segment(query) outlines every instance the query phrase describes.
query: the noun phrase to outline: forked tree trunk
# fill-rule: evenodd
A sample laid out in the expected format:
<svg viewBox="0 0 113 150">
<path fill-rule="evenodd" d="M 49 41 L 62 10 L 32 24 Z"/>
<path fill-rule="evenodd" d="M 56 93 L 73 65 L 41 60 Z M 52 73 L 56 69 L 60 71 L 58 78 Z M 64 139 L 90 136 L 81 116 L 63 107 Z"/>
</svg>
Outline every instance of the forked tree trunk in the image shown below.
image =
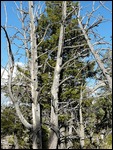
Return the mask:
<svg viewBox="0 0 113 150">
<path fill-rule="evenodd" d="M 62 4 L 62 21 L 60 30 L 59 41 L 57 56 L 56 66 L 55 68 L 53 82 L 51 90 L 52 97 L 51 102 L 51 124 L 53 124 L 53 130 L 52 128 L 51 133 L 50 138 L 51 136 L 49 143 L 49 149 L 56 149 L 58 144 L 58 131 L 59 133 L 58 128 L 58 101 L 59 85 L 60 75 L 61 71 L 62 61 L 62 55 L 64 40 L 64 27 L 66 15 L 66 1 L 63 1 Z M 54 130 L 57 129 L 57 131 Z"/>
</svg>

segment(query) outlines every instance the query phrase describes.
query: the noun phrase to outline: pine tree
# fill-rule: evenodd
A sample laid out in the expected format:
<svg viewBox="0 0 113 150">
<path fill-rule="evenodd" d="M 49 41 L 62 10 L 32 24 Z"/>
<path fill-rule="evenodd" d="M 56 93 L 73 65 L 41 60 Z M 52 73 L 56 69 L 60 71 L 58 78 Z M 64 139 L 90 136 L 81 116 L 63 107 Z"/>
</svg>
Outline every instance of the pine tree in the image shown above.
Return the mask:
<svg viewBox="0 0 113 150">
<path fill-rule="evenodd" d="M 62 103 L 58 106 L 63 107 L 62 102 L 70 102 L 74 101 L 74 104 L 70 106 L 72 107 L 76 107 L 76 105 L 80 102 L 77 100 L 75 100 L 80 98 L 80 87 L 81 83 L 85 84 L 86 81 L 85 81 L 87 77 L 92 77 L 96 74 L 92 71 L 94 64 L 95 63 L 89 64 L 87 66 L 87 62 L 84 66 L 84 62 L 82 62 L 82 58 L 90 56 L 89 55 L 89 50 L 85 40 L 79 27 L 77 19 L 73 17 L 75 13 L 73 13 L 68 16 L 66 20 L 64 44 L 63 57 L 63 63 L 64 65 L 61 72 L 61 76 L 60 80 L 62 84 L 60 86 L 59 98 L 59 102 Z M 44 71 L 44 73 L 39 75 L 41 83 L 41 86 L 44 86 L 42 93 L 41 101 L 44 108 L 46 108 L 50 110 L 48 103 L 50 104 L 51 96 L 50 91 L 53 78 L 53 73 L 55 65 L 58 42 L 59 33 L 61 18 L 61 6 L 61 2 L 55 1 L 51 2 L 46 2 L 47 9 L 47 14 L 43 14 L 39 20 L 38 21 L 37 34 L 40 30 L 39 38 L 40 40 L 45 31 L 48 24 L 50 24 L 50 26 L 47 32 L 43 43 L 42 42 L 39 48 L 38 46 L 38 53 L 44 52 L 45 54 L 40 57 L 38 60 L 41 66 L 43 64 L 44 68 L 40 68 L 40 72 Z M 58 113 L 60 113 L 59 118 L 59 126 L 62 126 L 62 122 L 63 122 L 68 119 L 69 121 L 70 117 L 69 112 L 65 115 L 64 114 L 62 119 L 62 115 L 62 114 L 64 110 L 61 110 L 63 111 Z M 67 3 L 67 14 L 68 14 L 73 10 L 71 6 L 72 5 L 76 7 L 77 7 L 77 3 L 73 3 L 70 1 L 68 2 Z M 63 84 L 62 82 L 64 79 L 70 76 L 70 79 L 65 81 Z M 73 48 L 72 45 L 77 46 L 79 46 L 77 48 Z M 81 52 L 80 57 L 75 57 Z M 70 107 L 66 108 L 70 110 Z M 43 96 L 46 95 L 46 98 Z M 84 67 L 84 69 L 80 69 Z M 75 29 L 74 31 L 72 30 Z"/>
</svg>

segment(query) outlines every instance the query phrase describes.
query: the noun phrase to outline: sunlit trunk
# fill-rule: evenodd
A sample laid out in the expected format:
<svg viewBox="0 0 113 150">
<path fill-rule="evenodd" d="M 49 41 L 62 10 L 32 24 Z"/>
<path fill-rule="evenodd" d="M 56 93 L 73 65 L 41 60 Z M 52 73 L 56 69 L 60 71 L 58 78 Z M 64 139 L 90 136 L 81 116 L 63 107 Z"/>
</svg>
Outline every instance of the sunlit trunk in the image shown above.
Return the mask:
<svg viewBox="0 0 113 150">
<path fill-rule="evenodd" d="M 53 125 L 53 127 L 57 129 L 58 130 L 59 130 L 58 127 L 58 102 L 59 96 L 58 98 L 59 90 L 59 85 L 60 77 L 62 62 L 62 55 L 64 40 L 64 27 L 66 15 L 66 1 L 63 1 L 62 4 L 62 21 L 60 30 L 59 41 L 58 47 L 57 58 L 56 65 L 54 73 L 53 84 L 52 83 L 51 93 L 52 97 L 51 102 L 51 122 Z M 49 142 L 49 149 L 56 149 L 58 145 L 58 133 L 55 133 L 54 129 L 51 130 L 51 134 L 50 136 L 51 138 Z"/>
<path fill-rule="evenodd" d="M 40 105 L 38 101 L 38 90 L 37 92 L 38 86 L 38 81 L 37 77 L 38 71 L 37 54 L 37 47 L 36 40 L 35 27 L 34 20 L 35 22 L 33 11 L 34 6 L 33 5 L 33 1 L 29 1 L 29 9 L 30 21 L 31 19 L 30 23 L 30 27 L 31 31 L 30 29 L 31 51 L 31 79 L 32 81 L 31 86 L 32 102 L 32 111 L 33 127 L 33 149 L 38 149 L 42 148 L 42 142 L 41 138 L 42 138 L 41 134 L 41 130 L 40 113 Z"/>
<path fill-rule="evenodd" d="M 80 146 L 82 150 L 84 147 L 84 127 L 83 123 L 82 110 L 82 100 L 83 98 L 82 93 L 82 89 L 81 91 L 80 95 L 81 93 L 79 105 L 79 109 L 80 123 L 80 129 L 79 133 L 80 137 Z"/>
</svg>

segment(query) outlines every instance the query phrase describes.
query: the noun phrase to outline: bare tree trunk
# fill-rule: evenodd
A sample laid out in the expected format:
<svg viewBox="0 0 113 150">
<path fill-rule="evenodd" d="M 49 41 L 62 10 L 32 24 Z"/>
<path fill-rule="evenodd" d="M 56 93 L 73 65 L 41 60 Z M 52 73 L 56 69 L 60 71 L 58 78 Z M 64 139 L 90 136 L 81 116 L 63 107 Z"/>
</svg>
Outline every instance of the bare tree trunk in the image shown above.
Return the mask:
<svg viewBox="0 0 113 150">
<path fill-rule="evenodd" d="M 104 66 L 104 65 L 101 60 L 98 54 L 99 53 L 96 53 L 92 44 L 91 43 L 85 30 L 83 27 L 82 23 L 79 18 L 80 16 L 80 7 L 79 9 L 78 22 L 83 33 L 89 47 L 92 53 L 95 58 L 95 59 L 103 73 L 107 80 L 110 90 L 112 90 L 112 79 L 108 73 L 105 67 Z"/>
<path fill-rule="evenodd" d="M 36 60 L 37 60 L 37 47 L 36 40 L 35 27 L 35 23 L 33 11 L 34 6 L 33 5 L 33 1 L 29 1 L 29 7 L 30 23 L 30 27 L 31 31 L 30 29 L 31 45 L 31 79 L 32 81 L 31 86 L 32 102 L 32 109 L 33 125 L 33 149 L 38 149 L 42 148 L 42 142 L 41 138 L 42 138 L 41 134 L 41 130 L 40 115 L 40 105 L 38 101 L 38 90 L 37 92 L 38 86 L 37 74 L 38 72 L 38 64 Z"/>
<path fill-rule="evenodd" d="M 72 149 L 73 148 L 72 135 L 73 135 L 72 131 L 73 123 L 73 119 L 72 118 L 74 118 L 74 115 L 72 110 L 71 115 L 71 119 L 69 123 L 68 130 L 68 138 L 67 145 L 67 149 Z"/>
<path fill-rule="evenodd" d="M 66 134 L 65 136 L 66 133 L 66 130 L 64 126 L 62 128 L 61 126 L 60 133 L 60 142 L 59 149 L 65 149 L 66 148 L 65 139 Z"/>
<path fill-rule="evenodd" d="M 63 1 L 62 4 L 62 21 L 60 31 L 59 42 L 58 49 L 57 58 L 56 65 L 54 73 L 54 77 L 52 86 L 51 91 L 52 96 L 51 103 L 51 122 L 55 128 L 57 128 L 58 131 L 58 101 L 59 85 L 60 75 L 62 63 L 62 53 L 64 41 L 64 27 L 66 15 L 66 1 Z M 49 149 L 56 149 L 57 147 L 58 141 L 58 137 L 59 139 L 57 132 L 56 134 L 53 128 L 51 132 L 52 137 L 50 141 L 49 142 Z"/>
<path fill-rule="evenodd" d="M 15 149 L 19 149 L 18 140 L 18 139 L 15 133 L 14 134 L 14 141 Z"/>
<path fill-rule="evenodd" d="M 84 127 L 83 123 L 82 110 L 82 90 L 81 88 L 81 92 L 80 95 L 81 93 L 80 100 L 79 106 L 80 104 L 79 109 L 80 123 L 80 129 L 79 133 L 80 137 L 80 145 L 82 150 L 84 147 Z"/>
</svg>

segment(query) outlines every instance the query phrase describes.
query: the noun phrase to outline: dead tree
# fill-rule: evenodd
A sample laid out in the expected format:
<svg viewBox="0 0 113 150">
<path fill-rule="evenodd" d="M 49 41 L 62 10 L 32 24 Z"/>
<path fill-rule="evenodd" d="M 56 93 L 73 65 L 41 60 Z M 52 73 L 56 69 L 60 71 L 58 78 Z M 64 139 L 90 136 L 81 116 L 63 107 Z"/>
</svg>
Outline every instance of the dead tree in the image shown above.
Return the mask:
<svg viewBox="0 0 113 150">
<path fill-rule="evenodd" d="M 41 120 L 40 115 L 41 117 L 40 112 L 40 104 L 38 100 L 38 90 L 37 92 L 38 86 L 38 81 L 37 77 L 38 71 L 37 52 L 36 36 L 35 29 L 36 31 L 35 27 L 35 23 L 34 25 L 35 20 L 33 12 L 34 8 L 33 1 L 29 1 L 29 7 L 30 23 L 30 33 L 31 49 L 31 71 L 30 69 L 31 73 L 31 81 L 32 79 L 31 86 L 32 102 L 32 110 L 33 126 L 33 149 L 43 148 L 42 147 L 42 142 L 41 137 L 42 139 L 41 132 L 41 122 L 40 122 Z"/>
<path fill-rule="evenodd" d="M 51 122 L 58 130 L 58 102 L 59 98 L 58 96 L 59 92 L 60 76 L 62 64 L 62 55 L 64 40 L 64 34 L 65 30 L 64 25 L 65 27 L 66 10 L 66 1 L 63 1 L 62 4 L 62 20 L 60 30 L 59 41 L 58 48 L 57 57 L 56 64 L 54 72 L 53 85 L 52 83 L 51 93 L 52 97 L 51 102 Z M 49 142 L 49 149 L 56 149 L 58 144 L 58 138 L 59 138 L 56 133 L 52 130 L 51 129 L 51 133 L 52 137 Z"/>
<path fill-rule="evenodd" d="M 107 82 L 108 86 L 109 84 L 109 89 L 112 90 L 112 79 L 110 75 L 108 74 L 107 70 L 104 65 L 100 58 L 100 57 L 97 51 L 94 50 L 94 45 L 103 44 L 107 44 L 107 42 L 100 42 L 100 41 L 93 44 L 91 44 L 91 41 L 89 39 L 88 32 L 91 28 L 92 29 L 97 26 L 103 21 L 103 17 L 98 18 L 92 25 L 87 28 L 87 27 L 89 24 L 90 18 L 91 20 L 92 15 L 95 11 L 101 7 L 101 5 L 94 9 L 94 2 L 92 8 L 92 12 L 90 13 L 88 18 L 85 24 L 85 28 L 83 25 L 82 20 L 84 18 L 80 19 L 80 13 L 81 9 L 80 6 L 80 2 L 79 4 L 79 9 L 78 14 L 76 11 L 76 13 L 78 20 L 79 25 L 82 31 L 88 45 L 90 49 L 90 50 L 99 66 L 103 73 L 106 78 Z"/>
<path fill-rule="evenodd" d="M 8 93 L 11 100 L 16 110 L 16 112 L 20 120 L 24 126 L 32 132 L 33 138 L 32 140 L 33 142 L 32 148 L 34 149 L 38 149 L 42 148 L 42 144 L 41 125 L 41 121 L 40 104 L 38 100 L 39 96 L 38 85 L 37 73 L 38 75 L 38 67 L 37 57 L 38 59 L 37 52 L 37 47 L 43 40 L 42 38 L 41 42 L 37 45 L 36 40 L 35 25 L 35 21 L 34 6 L 33 1 L 31 1 L 28 3 L 29 9 L 26 13 L 22 7 L 22 2 L 20 2 L 20 8 L 15 1 L 16 9 L 20 12 L 20 16 L 19 20 L 20 20 L 22 24 L 22 28 L 23 32 L 18 28 L 17 27 L 13 27 L 17 32 L 14 34 L 15 38 L 19 39 L 16 35 L 17 33 L 22 34 L 20 35 L 24 37 L 24 39 L 20 39 L 23 44 L 22 46 L 18 45 L 17 46 L 18 48 L 22 48 L 25 49 L 27 56 L 30 61 L 29 60 L 30 74 L 30 78 L 27 77 L 23 75 L 23 78 L 25 78 L 31 83 L 30 88 L 32 104 L 32 113 L 31 111 L 32 117 L 32 123 L 29 123 L 25 117 L 24 116 L 20 108 L 18 95 L 19 94 L 15 95 L 13 90 L 12 89 L 14 83 L 13 82 L 13 78 L 15 63 L 15 59 L 13 54 L 12 47 L 11 48 L 12 43 L 9 37 L 8 33 L 6 29 L 6 26 L 1 26 L 6 36 L 7 41 L 8 45 L 8 56 L 9 60 L 8 61 L 9 65 L 8 76 Z M 29 22 L 30 24 L 26 28 L 25 19 L 28 14 L 29 16 Z M 29 59 L 28 55 L 28 51 L 29 52 L 31 53 L 31 57 Z M 28 40 L 26 35 L 28 35 L 29 33 L 29 38 Z M 17 86 L 21 85 L 18 80 L 18 84 L 19 83 Z M 47 33 L 44 33 L 44 37 L 45 35 Z"/>
</svg>

